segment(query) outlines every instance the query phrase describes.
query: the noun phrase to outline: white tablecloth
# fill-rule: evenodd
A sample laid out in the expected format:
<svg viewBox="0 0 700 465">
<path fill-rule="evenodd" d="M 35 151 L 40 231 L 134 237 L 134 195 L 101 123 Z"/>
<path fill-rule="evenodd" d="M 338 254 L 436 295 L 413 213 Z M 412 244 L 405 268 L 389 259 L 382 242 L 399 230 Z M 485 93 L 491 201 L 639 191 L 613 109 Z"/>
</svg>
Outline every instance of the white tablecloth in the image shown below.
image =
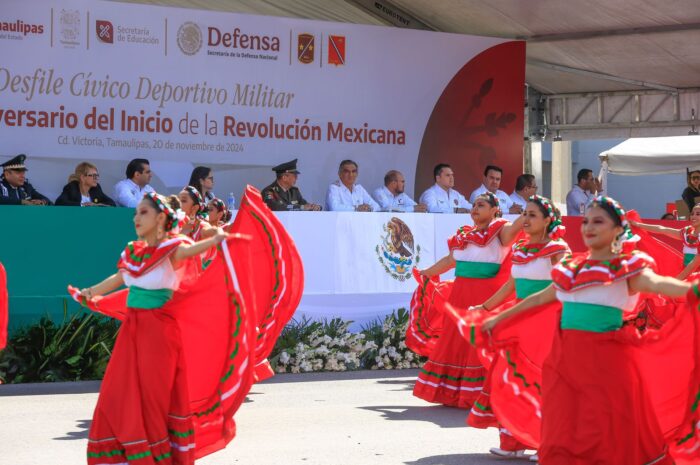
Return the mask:
<svg viewBox="0 0 700 465">
<path fill-rule="evenodd" d="M 305 291 L 295 318 L 307 317 L 315 319 L 339 317 L 354 321 L 356 329 L 371 320 L 382 317 L 399 308 L 409 308 L 411 295 L 417 285 L 409 273 L 413 267 L 425 268 L 447 254 L 447 240 L 460 226 L 473 224 L 468 214 L 318 212 L 278 212 L 278 216 L 296 243 L 302 258 L 305 270 Z M 407 226 L 409 234 L 404 227 L 403 242 L 404 256 L 394 251 L 388 226 L 393 217 L 401 221 L 392 221 L 392 226 Z M 400 257 L 405 259 L 398 268 L 392 267 Z M 452 273 L 446 273 L 441 278 L 452 279 Z"/>
</svg>

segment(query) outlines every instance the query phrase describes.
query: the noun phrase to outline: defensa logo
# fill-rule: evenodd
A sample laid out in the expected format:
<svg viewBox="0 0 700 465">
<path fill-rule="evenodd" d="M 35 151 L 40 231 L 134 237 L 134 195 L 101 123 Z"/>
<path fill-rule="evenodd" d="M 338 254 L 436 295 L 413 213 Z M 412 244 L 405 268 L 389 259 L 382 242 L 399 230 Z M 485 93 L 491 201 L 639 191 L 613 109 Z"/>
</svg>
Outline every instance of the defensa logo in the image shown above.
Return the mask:
<svg viewBox="0 0 700 465">
<path fill-rule="evenodd" d="M 177 44 L 183 54 L 190 56 L 195 55 L 201 49 L 203 42 L 202 32 L 199 26 L 193 22 L 184 22 L 177 31 Z"/>
<path fill-rule="evenodd" d="M 17 20 L 13 22 L 6 22 L 0 21 L 0 32 L 9 32 L 20 33 L 24 36 L 31 34 L 37 34 L 39 35 L 44 33 L 44 26 L 35 24 L 26 23 L 21 20 Z"/>
<path fill-rule="evenodd" d="M 237 49 L 257 51 L 268 51 L 279 52 L 280 48 L 280 39 L 275 36 L 252 34 L 243 33 L 240 28 L 234 28 L 232 32 L 225 32 L 216 27 L 210 26 L 208 29 L 208 46 L 213 47 L 224 47 L 233 49 Z"/>
<path fill-rule="evenodd" d="M 297 55 L 298 61 L 305 64 L 311 64 L 314 60 L 315 38 L 312 34 L 304 33 L 298 35 Z"/>
</svg>

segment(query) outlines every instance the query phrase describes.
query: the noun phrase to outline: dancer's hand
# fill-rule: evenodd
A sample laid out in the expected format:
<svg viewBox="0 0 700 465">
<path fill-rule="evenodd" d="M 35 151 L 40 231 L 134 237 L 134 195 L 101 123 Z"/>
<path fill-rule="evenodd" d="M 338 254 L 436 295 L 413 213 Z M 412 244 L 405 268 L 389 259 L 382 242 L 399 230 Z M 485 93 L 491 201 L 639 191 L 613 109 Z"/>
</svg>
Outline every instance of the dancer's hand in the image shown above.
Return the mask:
<svg viewBox="0 0 700 465">
<path fill-rule="evenodd" d="M 487 319 L 482 323 L 482 331 L 490 334 L 496 325 L 498 324 L 499 320 L 498 316 L 494 316 Z"/>
<path fill-rule="evenodd" d="M 85 288 L 80 290 L 80 295 L 88 300 L 92 300 L 95 295 L 93 294 L 93 290 L 90 286 L 89 288 Z"/>
<path fill-rule="evenodd" d="M 219 244 L 228 238 L 229 234 L 226 233 L 221 227 L 217 227 L 216 229 L 215 227 L 215 232 L 212 236 L 216 244 Z"/>
</svg>

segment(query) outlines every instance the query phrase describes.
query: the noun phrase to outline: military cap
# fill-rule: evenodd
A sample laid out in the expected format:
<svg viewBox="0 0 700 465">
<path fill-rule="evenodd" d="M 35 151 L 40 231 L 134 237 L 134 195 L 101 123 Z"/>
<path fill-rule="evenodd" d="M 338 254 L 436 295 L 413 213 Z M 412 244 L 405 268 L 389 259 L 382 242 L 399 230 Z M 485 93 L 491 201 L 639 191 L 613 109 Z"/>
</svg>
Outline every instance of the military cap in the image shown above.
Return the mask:
<svg viewBox="0 0 700 465">
<path fill-rule="evenodd" d="M 300 174 L 300 173 L 297 169 L 297 159 L 287 162 L 283 163 L 272 168 L 277 174 L 289 173 Z"/>
<path fill-rule="evenodd" d="M 20 154 L 5 162 L 0 165 L 3 170 L 9 169 L 14 170 L 27 170 L 25 164 L 26 154 Z"/>
</svg>

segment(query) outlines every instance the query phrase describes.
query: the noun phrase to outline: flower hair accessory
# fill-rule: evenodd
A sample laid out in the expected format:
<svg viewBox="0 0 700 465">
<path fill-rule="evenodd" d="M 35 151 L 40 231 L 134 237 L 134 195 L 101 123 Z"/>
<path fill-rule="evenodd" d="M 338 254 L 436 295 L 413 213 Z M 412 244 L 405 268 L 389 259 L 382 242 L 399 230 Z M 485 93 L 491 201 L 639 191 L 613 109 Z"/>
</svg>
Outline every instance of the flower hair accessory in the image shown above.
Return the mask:
<svg viewBox="0 0 700 465">
<path fill-rule="evenodd" d="M 204 200 L 200 192 L 194 187 L 188 185 L 182 189 L 189 194 L 192 198 L 194 202 L 199 208 L 195 216 L 202 218 L 206 218 L 207 214 L 206 210 L 204 208 Z"/>
<path fill-rule="evenodd" d="M 213 205 L 218 211 L 222 211 L 226 210 L 226 206 L 223 200 L 222 200 L 218 198 L 214 198 L 209 201 L 209 205 Z"/>
<path fill-rule="evenodd" d="M 491 192 L 487 191 L 477 196 L 477 198 L 484 198 L 488 203 L 494 207 L 496 207 L 498 210 L 497 216 L 499 216 L 503 213 L 500 207 L 500 202 L 497 196 Z"/>
<path fill-rule="evenodd" d="M 547 213 L 547 217 L 549 217 L 551 221 L 547 229 L 547 235 L 554 240 L 558 239 L 564 236 L 566 232 L 566 229 L 561 220 L 561 213 L 556 209 L 554 207 L 548 198 L 537 195 L 533 195 L 529 197 L 528 201 L 535 203 L 543 208 Z"/>
<path fill-rule="evenodd" d="M 623 229 L 623 232 L 615 239 L 621 243 L 634 243 L 640 240 L 640 237 L 636 235 L 632 232 L 630 224 L 627 218 L 627 213 L 619 202 L 610 197 L 601 195 L 594 198 L 591 202 L 590 206 L 601 205 L 606 205 L 612 209 L 619 218 Z"/>
<path fill-rule="evenodd" d="M 144 195 L 144 199 L 148 198 L 154 203 L 158 211 L 165 213 L 166 217 L 165 230 L 170 232 L 177 223 L 177 216 L 175 211 L 170 207 L 162 196 L 154 192 L 150 192 L 145 194 Z"/>
</svg>

